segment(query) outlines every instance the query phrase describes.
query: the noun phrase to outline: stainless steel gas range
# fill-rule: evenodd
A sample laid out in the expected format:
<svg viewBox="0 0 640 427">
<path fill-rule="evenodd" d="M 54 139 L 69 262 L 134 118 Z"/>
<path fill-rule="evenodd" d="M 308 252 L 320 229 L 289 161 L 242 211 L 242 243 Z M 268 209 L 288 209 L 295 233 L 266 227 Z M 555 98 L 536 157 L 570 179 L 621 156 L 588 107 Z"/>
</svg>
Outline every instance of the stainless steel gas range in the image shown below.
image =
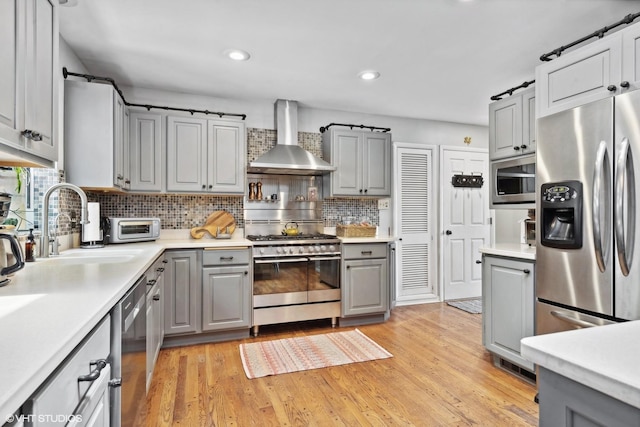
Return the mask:
<svg viewBox="0 0 640 427">
<path fill-rule="evenodd" d="M 245 235 L 253 244 L 253 332 L 256 336 L 261 325 L 328 318 L 334 327 L 341 314 L 341 295 L 340 282 L 341 248 L 340 240 L 334 235 L 323 234 L 322 208 L 321 201 L 289 200 L 287 191 L 283 191 L 288 179 L 301 180 L 287 177 L 278 182 L 279 200 L 245 202 Z M 268 181 L 262 186 L 268 188 Z"/>
</svg>

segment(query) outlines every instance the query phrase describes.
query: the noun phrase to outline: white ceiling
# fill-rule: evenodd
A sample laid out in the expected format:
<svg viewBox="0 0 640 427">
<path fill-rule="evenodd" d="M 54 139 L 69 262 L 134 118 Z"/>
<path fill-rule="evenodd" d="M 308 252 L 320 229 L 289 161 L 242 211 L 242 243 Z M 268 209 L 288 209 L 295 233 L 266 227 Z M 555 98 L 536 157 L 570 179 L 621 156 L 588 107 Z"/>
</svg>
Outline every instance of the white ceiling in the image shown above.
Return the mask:
<svg viewBox="0 0 640 427">
<path fill-rule="evenodd" d="M 640 0 L 211 0 L 77 0 L 77 7 L 59 7 L 60 33 L 91 73 L 114 78 L 119 85 L 246 100 L 294 99 L 306 107 L 486 125 L 488 121 L 487 105 L 491 96 L 532 79 L 540 56 L 640 10 Z M 232 62 L 221 53 L 230 47 L 250 51 L 251 59 L 245 62 Z M 373 68 L 381 73 L 379 80 L 367 82 L 357 79 L 357 73 Z"/>
</svg>

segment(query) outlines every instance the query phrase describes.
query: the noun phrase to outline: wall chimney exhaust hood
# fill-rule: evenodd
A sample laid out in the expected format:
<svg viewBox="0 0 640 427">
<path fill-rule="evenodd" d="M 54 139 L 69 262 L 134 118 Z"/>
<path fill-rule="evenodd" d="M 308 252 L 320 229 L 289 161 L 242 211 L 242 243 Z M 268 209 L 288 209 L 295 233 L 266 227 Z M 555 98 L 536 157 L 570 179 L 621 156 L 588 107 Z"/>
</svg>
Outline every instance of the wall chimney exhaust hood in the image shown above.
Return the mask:
<svg viewBox="0 0 640 427">
<path fill-rule="evenodd" d="M 278 174 L 293 175 L 322 175 L 337 169 L 325 161 L 315 156 L 298 145 L 297 110 L 298 106 L 296 101 L 286 100 L 277 100 L 275 104 L 275 116 L 277 135 L 277 144 L 270 150 L 249 164 L 247 170 L 250 173 Z"/>
</svg>

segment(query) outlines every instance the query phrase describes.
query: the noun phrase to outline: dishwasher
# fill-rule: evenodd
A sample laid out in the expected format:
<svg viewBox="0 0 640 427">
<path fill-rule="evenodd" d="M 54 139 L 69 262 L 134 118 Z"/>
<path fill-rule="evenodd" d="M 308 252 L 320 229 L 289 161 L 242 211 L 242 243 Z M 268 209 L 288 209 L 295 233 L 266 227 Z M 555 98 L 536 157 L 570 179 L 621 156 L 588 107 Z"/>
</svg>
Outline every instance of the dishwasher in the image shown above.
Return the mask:
<svg viewBox="0 0 640 427">
<path fill-rule="evenodd" d="M 115 307 L 112 312 L 111 351 L 112 378 L 110 382 L 111 390 L 111 413 L 112 427 L 144 426 L 146 421 L 146 332 L 146 293 L 147 277 L 143 274 Z"/>
</svg>

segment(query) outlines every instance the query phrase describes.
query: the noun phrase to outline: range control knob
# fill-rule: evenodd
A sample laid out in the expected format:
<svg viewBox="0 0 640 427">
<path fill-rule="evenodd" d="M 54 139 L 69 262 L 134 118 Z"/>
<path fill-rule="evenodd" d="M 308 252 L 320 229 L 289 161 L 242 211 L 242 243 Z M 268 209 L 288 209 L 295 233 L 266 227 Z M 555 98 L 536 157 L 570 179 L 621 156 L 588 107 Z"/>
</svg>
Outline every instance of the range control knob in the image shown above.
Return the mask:
<svg viewBox="0 0 640 427">
<path fill-rule="evenodd" d="M 335 246 L 334 245 L 330 245 L 329 247 L 329 251 L 331 252 L 335 252 L 336 250 Z"/>
<path fill-rule="evenodd" d="M 279 247 L 276 249 L 276 252 L 280 254 L 283 253 L 283 248 Z"/>
<path fill-rule="evenodd" d="M 314 247 L 312 246 L 311 245 L 308 249 L 310 253 L 313 253 L 314 251 Z"/>
<path fill-rule="evenodd" d="M 327 250 L 326 246 L 322 245 L 320 248 L 320 249 L 322 252 L 326 252 L 326 248 Z"/>
<path fill-rule="evenodd" d="M 322 249 L 318 246 L 315 246 L 314 249 L 315 252 L 320 252 L 321 250 Z"/>
<path fill-rule="evenodd" d="M 265 253 L 265 249 L 263 248 L 262 247 L 259 251 L 260 254 L 264 254 Z"/>
<path fill-rule="evenodd" d="M 290 248 L 289 251 L 290 254 L 293 254 L 294 252 L 294 248 Z"/>
</svg>

